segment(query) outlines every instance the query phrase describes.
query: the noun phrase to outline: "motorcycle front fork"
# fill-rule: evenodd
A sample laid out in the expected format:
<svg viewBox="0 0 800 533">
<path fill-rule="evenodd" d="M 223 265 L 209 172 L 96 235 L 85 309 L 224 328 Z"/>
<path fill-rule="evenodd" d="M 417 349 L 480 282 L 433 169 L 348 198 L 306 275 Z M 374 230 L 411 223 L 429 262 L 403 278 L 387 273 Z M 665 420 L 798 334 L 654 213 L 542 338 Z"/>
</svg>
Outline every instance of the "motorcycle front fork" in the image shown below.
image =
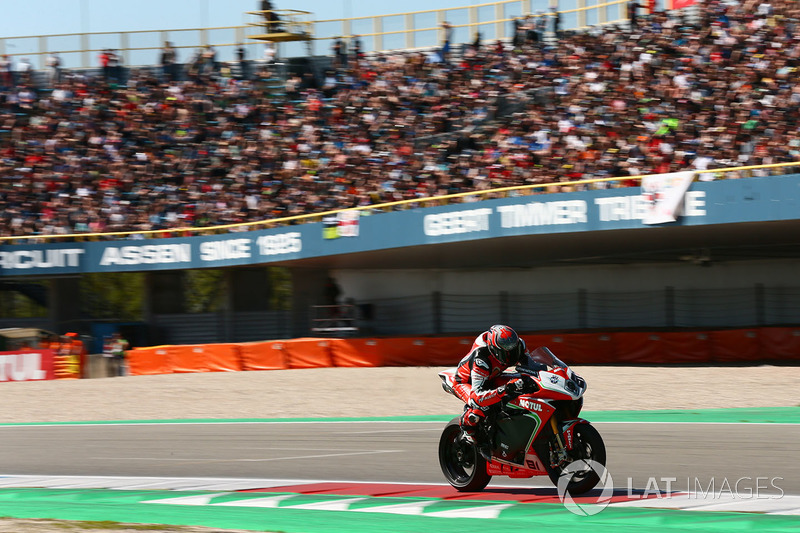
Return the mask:
<svg viewBox="0 0 800 533">
<path fill-rule="evenodd" d="M 550 458 L 551 468 L 555 469 L 565 464 L 568 460 L 568 453 L 561 434 L 557 426 L 555 415 L 549 419 L 554 436 L 554 439 L 550 443 Z"/>
</svg>

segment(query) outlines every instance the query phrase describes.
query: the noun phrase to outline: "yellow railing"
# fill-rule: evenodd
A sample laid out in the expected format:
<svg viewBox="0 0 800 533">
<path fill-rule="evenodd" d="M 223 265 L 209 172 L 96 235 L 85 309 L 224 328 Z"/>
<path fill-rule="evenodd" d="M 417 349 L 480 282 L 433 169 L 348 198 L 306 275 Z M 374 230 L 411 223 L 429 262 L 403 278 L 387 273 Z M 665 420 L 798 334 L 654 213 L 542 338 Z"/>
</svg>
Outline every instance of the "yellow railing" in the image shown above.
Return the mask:
<svg viewBox="0 0 800 533">
<path fill-rule="evenodd" d="M 293 40 L 313 40 L 313 22 L 306 19 L 312 14 L 307 11 L 288 9 L 278 10 L 249 11 L 245 14 L 256 16 L 258 20 L 247 25 L 261 30 L 259 34 L 248 36 L 252 39 L 279 42 Z"/>
<path fill-rule="evenodd" d="M 547 192 L 565 192 L 581 186 L 603 183 L 610 184 L 611 188 L 624 186 L 620 182 L 641 180 L 647 175 L 636 175 L 561 182 L 535 184 L 465 192 L 432 197 L 419 198 L 306 214 L 259 221 L 204 227 L 182 227 L 158 230 L 48 235 L 29 235 L 0 237 L 0 244 L 23 240 L 31 242 L 45 242 L 63 239 L 94 240 L 108 240 L 113 237 L 141 236 L 145 238 L 153 238 L 166 235 L 170 237 L 209 234 L 232 231 L 247 231 L 275 226 L 281 226 L 293 223 L 317 222 L 328 216 L 344 211 L 381 211 L 398 207 L 418 205 L 422 207 L 429 206 L 446 205 L 452 200 L 470 197 L 481 199 L 502 197 L 506 196 L 536 194 L 537 189 L 543 189 Z M 752 171 L 765 171 L 770 175 L 785 174 L 781 172 L 769 172 L 775 169 L 781 169 L 800 165 L 800 161 L 774 164 L 745 166 L 697 171 L 697 175 L 714 175 L 715 178 L 730 173 L 738 173 L 743 177 L 749 177 L 760 174 Z"/>
<path fill-rule="evenodd" d="M 333 32 L 341 36 L 359 36 L 373 39 L 371 50 L 402 49 L 412 49 L 437 45 L 441 42 L 442 22 L 449 21 L 455 33 L 454 42 L 471 42 L 475 31 L 481 31 L 483 40 L 508 39 L 512 37 L 510 24 L 513 19 L 527 14 L 536 19 L 542 17 L 548 18 L 548 28 L 550 24 L 551 12 L 544 10 L 534 10 L 534 2 L 530 0 L 505 0 L 446 9 L 426 10 L 395 14 L 334 19 L 315 21 L 315 27 L 325 24 L 336 24 L 339 28 Z M 589 26 L 620 23 L 627 20 L 625 6 L 630 0 L 613 0 L 601 3 L 596 0 L 575 0 L 577 8 L 558 11 L 562 14 L 561 30 L 585 29 Z M 386 21 L 402 17 L 402 29 L 385 31 Z M 388 36 L 403 36 L 401 46 L 386 46 L 385 41 Z M 416 37 L 426 34 L 435 36 L 433 40 L 419 41 Z M 317 30 L 317 40 L 330 39 Z M 466 33 L 459 34 L 459 30 L 473 30 Z M 436 25 L 430 25 L 434 17 Z M 361 22 L 360 29 L 355 26 Z M 461 22 L 453 22 L 454 18 Z M 556 0 L 551 5 L 558 4 Z"/>
<path fill-rule="evenodd" d="M 260 12 L 247 12 L 254 19 L 245 25 L 202 28 L 149 30 L 145 31 L 78 33 L 8 37 L 0 37 L 0 55 L 7 54 L 18 59 L 22 57 L 36 58 L 33 66 L 44 69 L 47 54 L 58 52 L 66 68 L 86 68 L 98 66 L 97 54 L 109 48 L 120 52 L 124 66 L 159 64 L 159 52 L 165 41 L 173 42 L 174 49 L 185 52 L 178 57 L 180 63 L 189 61 L 185 51 L 210 45 L 219 50 L 220 61 L 232 60 L 239 45 L 250 47 L 249 59 L 261 57 L 257 43 L 249 42 L 250 37 L 264 33 L 263 16 Z M 365 52 L 432 47 L 441 44 L 441 23 L 449 20 L 454 32 L 453 43 L 471 42 L 475 31 L 481 31 L 484 40 L 506 39 L 511 38 L 511 19 L 527 14 L 550 17 L 550 12 L 541 13 L 535 8 L 542 0 L 504 0 L 495 2 L 445 9 L 301 22 L 323 49 L 311 52 L 329 54 L 329 44 L 338 37 L 358 35 L 369 39 L 362 44 Z M 626 18 L 624 6 L 629 0 L 614 0 L 602 3 L 598 0 L 574 0 L 576 8 L 562 10 L 562 30 L 572 30 L 600 24 L 623 22 Z M 297 47 L 297 55 L 307 55 L 305 48 Z M 557 0 L 550 0 L 552 5 L 557 5 Z"/>
</svg>

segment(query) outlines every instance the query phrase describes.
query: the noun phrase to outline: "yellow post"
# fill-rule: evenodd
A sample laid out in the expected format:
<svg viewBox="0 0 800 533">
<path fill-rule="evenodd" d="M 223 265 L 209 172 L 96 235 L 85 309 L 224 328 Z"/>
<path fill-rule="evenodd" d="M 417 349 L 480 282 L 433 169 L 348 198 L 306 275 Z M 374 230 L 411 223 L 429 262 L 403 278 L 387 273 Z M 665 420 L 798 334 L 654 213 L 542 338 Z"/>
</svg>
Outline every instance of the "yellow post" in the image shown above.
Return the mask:
<svg viewBox="0 0 800 533">
<path fill-rule="evenodd" d="M 382 16 L 375 16 L 373 24 L 373 33 L 375 34 L 373 38 L 373 46 L 375 51 L 383 51 L 383 41 Z"/>
<path fill-rule="evenodd" d="M 495 38 L 498 39 L 506 38 L 507 36 L 505 32 L 506 24 L 501 20 L 505 18 L 504 8 L 505 4 L 499 3 L 495 5 Z"/>
<path fill-rule="evenodd" d="M 406 42 L 406 48 L 411 49 L 415 48 L 415 32 L 413 31 L 415 28 L 415 23 L 413 14 L 406 14 L 404 18 L 405 18 Z"/>
</svg>

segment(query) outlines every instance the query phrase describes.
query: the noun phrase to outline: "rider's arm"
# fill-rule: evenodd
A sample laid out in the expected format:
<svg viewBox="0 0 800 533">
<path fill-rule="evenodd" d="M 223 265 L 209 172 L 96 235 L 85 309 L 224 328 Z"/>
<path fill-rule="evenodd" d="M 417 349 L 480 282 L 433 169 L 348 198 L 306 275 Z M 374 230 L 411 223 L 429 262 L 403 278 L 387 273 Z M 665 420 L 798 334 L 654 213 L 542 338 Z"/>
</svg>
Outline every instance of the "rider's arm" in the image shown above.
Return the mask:
<svg viewBox="0 0 800 533">
<path fill-rule="evenodd" d="M 491 387 L 491 379 L 492 369 L 488 359 L 479 355 L 475 360 L 471 372 L 471 377 L 472 389 L 470 399 L 480 407 L 486 407 L 499 402 L 503 398 L 505 391 L 505 386 L 501 386 L 496 388 Z"/>
</svg>

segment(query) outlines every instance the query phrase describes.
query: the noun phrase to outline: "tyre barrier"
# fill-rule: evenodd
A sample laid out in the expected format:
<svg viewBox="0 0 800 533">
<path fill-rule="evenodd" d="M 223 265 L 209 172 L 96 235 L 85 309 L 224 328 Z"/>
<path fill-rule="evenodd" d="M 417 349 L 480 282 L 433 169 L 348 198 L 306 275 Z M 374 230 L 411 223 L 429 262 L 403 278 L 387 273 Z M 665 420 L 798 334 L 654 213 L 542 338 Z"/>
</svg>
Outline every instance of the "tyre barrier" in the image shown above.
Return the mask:
<svg viewBox="0 0 800 533">
<path fill-rule="evenodd" d="M 190 345 L 169 345 L 130 349 L 127 354 L 129 373 L 135 375 L 199 372 L 294 369 L 334 367 L 424 366 L 454 366 L 469 350 L 475 337 L 346 338 L 303 338 L 257 342 Z M 665 364 L 755 363 L 769 361 L 800 361 L 800 328 L 753 328 L 745 329 L 683 332 L 635 332 L 540 334 L 522 335 L 529 347 L 549 346 L 556 355 L 572 364 Z"/>
</svg>

